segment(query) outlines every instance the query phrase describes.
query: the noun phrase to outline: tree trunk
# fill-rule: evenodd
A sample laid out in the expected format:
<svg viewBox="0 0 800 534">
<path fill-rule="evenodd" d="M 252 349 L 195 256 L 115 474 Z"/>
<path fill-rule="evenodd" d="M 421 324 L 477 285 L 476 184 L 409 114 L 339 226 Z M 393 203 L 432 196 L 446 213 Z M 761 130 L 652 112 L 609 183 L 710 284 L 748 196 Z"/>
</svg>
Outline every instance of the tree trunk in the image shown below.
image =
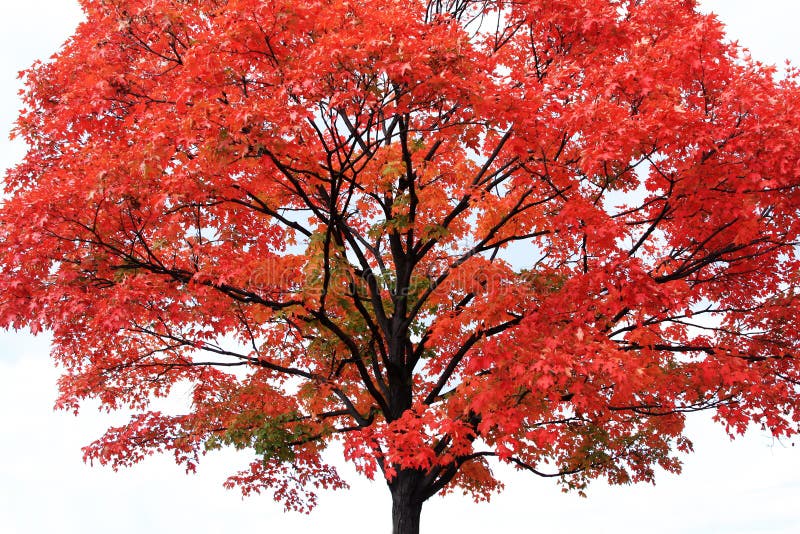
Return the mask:
<svg viewBox="0 0 800 534">
<path fill-rule="evenodd" d="M 422 502 L 408 502 L 393 496 L 392 516 L 393 526 L 393 534 L 419 534 L 421 510 L 422 506 Z"/>
<path fill-rule="evenodd" d="M 393 534 L 419 534 L 421 510 L 423 502 L 418 496 L 416 491 L 420 476 L 418 471 L 404 470 L 399 472 L 393 481 L 389 484 L 392 495 L 392 508 Z"/>
</svg>

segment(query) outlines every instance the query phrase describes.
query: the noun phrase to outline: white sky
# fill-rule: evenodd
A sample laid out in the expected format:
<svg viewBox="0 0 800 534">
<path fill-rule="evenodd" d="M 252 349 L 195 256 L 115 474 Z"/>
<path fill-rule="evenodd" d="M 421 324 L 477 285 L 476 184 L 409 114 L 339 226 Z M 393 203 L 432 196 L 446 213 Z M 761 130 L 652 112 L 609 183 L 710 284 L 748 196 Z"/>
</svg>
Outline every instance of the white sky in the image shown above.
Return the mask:
<svg viewBox="0 0 800 534">
<path fill-rule="evenodd" d="M 155 457 L 121 473 L 82 464 L 80 447 L 94 440 L 110 425 L 125 422 L 125 416 L 99 414 L 88 408 L 78 418 L 52 410 L 57 374 L 48 360 L 47 339 L 0 331 L 0 531 L 8 534 L 188 532 L 205 533 L 224 531 L 277 530 L 299 534 L 322 532 L 355 534 L 390 532 L 390 501 L 383 483 L 368 483 L 344 467 L 353 490 L 322 495 L 319 507 L 309 516 L 287 514 L 267 496 L 241 499 L 238 492 L 222 489 L 222 480 L 249 459 L 229 452 L 207 457 L 196 475 L 188 476 L 167 457 Z M 636 533 L 800 533 L 800 446 L 775 442 L 760 430 L 732 443 L 703 415 L 693 418 L 687 433 L 695 442 L 696 452 L 686 459 L 684 473 L 679 477 L 661 474 L 655 486 L 608 487 L 600 481 L 589 487 L 589 499 L 561 494 L 554 482 L 511 472 L 505 477 L 506 491 L 488 504 L 477 505 L 459 496 L 431 499 L 423 509 L 422 532 L 481 532 Z M 8 132 L 18 109 L 16 72 L 28 66 L 34 59 L 48 57 L 69 34 L 81 16 L 74 0 L 0 0 L 0 131 Z M 701 3 L 728 24 L 729 34 L 765 62 L 781 64 L 788 57 L 800 64 L 800 36 L 795 27 L 800 17 L 800 3 L 793 0 L 706 0 Z M 7 168 L 22 156 L 24 147 L 7 141 L 0 136 L 0 168 Z"/>
</svg>

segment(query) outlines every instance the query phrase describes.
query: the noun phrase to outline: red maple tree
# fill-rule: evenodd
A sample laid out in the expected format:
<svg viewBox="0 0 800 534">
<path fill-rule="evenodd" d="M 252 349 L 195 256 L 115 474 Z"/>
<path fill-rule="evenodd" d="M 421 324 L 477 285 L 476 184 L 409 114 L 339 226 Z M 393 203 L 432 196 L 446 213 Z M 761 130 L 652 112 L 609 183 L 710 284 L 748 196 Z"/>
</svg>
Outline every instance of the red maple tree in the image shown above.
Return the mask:
<svg viewBox="0 0 800 534">
<path fill-rule="evenodd" d="M 685 413 L 711 409 L 733 436 L 755 422 L 781 437 L 798 431 L 798 233 L 800 229 L 800 94 L 794 70 L 782 79 L 725 41 L 718 20 L 698 12 L 694 0 L 314 0 L 82 0 L 87 19 L 52 61 L 36 64 L 24 74 L 28 92 L 16 131 L 31 146 L 23 162 L 8 173 L 0 216 L 0 326 L 52 331 L 54 357 L 64 370 L 57 406 L 72 411 L 90 397 L 109 409 L 131 407 L 138 415 L 85 448 L 85 458 L 118 467 L 167 450 L 190 471 L 206 450 L 227 446 L 254 450 L 251 468 L 228 479 L 246 494 L 267 489 L 289 509 L 308 511 L 315 502 L 314 489 L 347 486 L 320 454 L 333 441 L 366 477 L 384 477 L 392 494 L 394 533 L 415 534 L 424 500 L 459 488 L 482 500 L 501 487 L 487 461 L 490 457 L 579 490 L 595 477 L 618 483 L 652 481 L 656 466 L 676 473 L 691 443 L 683 434 Z M 178 384 L 191 386 L 191 405 L 181 414 L 162 414 L 148 407 Z"/>
</svg>

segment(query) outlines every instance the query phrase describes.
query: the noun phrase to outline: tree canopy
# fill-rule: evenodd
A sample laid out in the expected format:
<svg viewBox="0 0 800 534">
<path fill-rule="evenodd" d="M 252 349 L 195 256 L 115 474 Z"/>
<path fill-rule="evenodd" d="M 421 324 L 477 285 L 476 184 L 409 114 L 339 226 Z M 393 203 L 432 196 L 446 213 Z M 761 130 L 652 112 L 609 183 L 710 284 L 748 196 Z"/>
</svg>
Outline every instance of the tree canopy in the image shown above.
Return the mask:
<svg viewBox="0 0 800 534">
<path fill-rule="evenodd" d="M 268 490 L 289 509 L 308 511 L 316 502 L 315 489 L 347 487 L 322 451 L 334 441 L 363 475 L 385 478 L 393 497 L 395 534 L 415 534 L 423 501 L 438 493 L 464 490 L 480 501 L 503 487 L 491 472 L 491 457 L 580 491 L 595 477 L 618 483 L 652 481 L 656 467 L 679 472 L 678 453 L 692 450 L 683 430 L 686 413 L 710 409 L 733 436 L 755 423 L 782 437 L 798 432 L 800 389 L 797 280 L 800 191 L 800 94 L 794 69 L 782 78 L 726 41 L 716 17 L 698 12 L 694 0 L 316 0 L 82 0 L 87 19 L 55 57 L 25 71 L 25 104 L 15 131 L 30 147 L 24 160 L 7 174 L 0 216 L 0 326 L 52 331 L 54 359 L 63 367 L 58 406 L 75 412 L 83 400 L 96 397 L 106 409 L 132 408 L 137 415 L 84 449 L 86 459 L 126 467 L 155 452 L 169 452 L 190 471 L 206 451 L 226 446 L 254 451 L 250 469 L 229 477 L 245 494 Z M 191 386 L 191 403 L 183 413 L 160 413 L 148 405 L 178 385 Z"/>
</svg>

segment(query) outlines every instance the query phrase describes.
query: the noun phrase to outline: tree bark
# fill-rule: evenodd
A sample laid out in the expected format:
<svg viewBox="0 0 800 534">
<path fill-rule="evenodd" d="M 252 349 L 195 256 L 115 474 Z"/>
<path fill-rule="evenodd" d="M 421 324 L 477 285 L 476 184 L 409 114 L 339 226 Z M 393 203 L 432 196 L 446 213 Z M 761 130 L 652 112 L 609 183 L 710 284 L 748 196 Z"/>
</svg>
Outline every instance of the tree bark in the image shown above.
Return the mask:
<svg viewBox="0 0 800 534">
<path fill-rule="evenodd" d="M 417 493 L 417 488 L 420 478 L 420 473 L 412 470 L 401 470 L 389 485 L 392 495 L 392 508 L 393 534 L 419 534 L 421 512 L 423 501 Z"/>
</svg>

